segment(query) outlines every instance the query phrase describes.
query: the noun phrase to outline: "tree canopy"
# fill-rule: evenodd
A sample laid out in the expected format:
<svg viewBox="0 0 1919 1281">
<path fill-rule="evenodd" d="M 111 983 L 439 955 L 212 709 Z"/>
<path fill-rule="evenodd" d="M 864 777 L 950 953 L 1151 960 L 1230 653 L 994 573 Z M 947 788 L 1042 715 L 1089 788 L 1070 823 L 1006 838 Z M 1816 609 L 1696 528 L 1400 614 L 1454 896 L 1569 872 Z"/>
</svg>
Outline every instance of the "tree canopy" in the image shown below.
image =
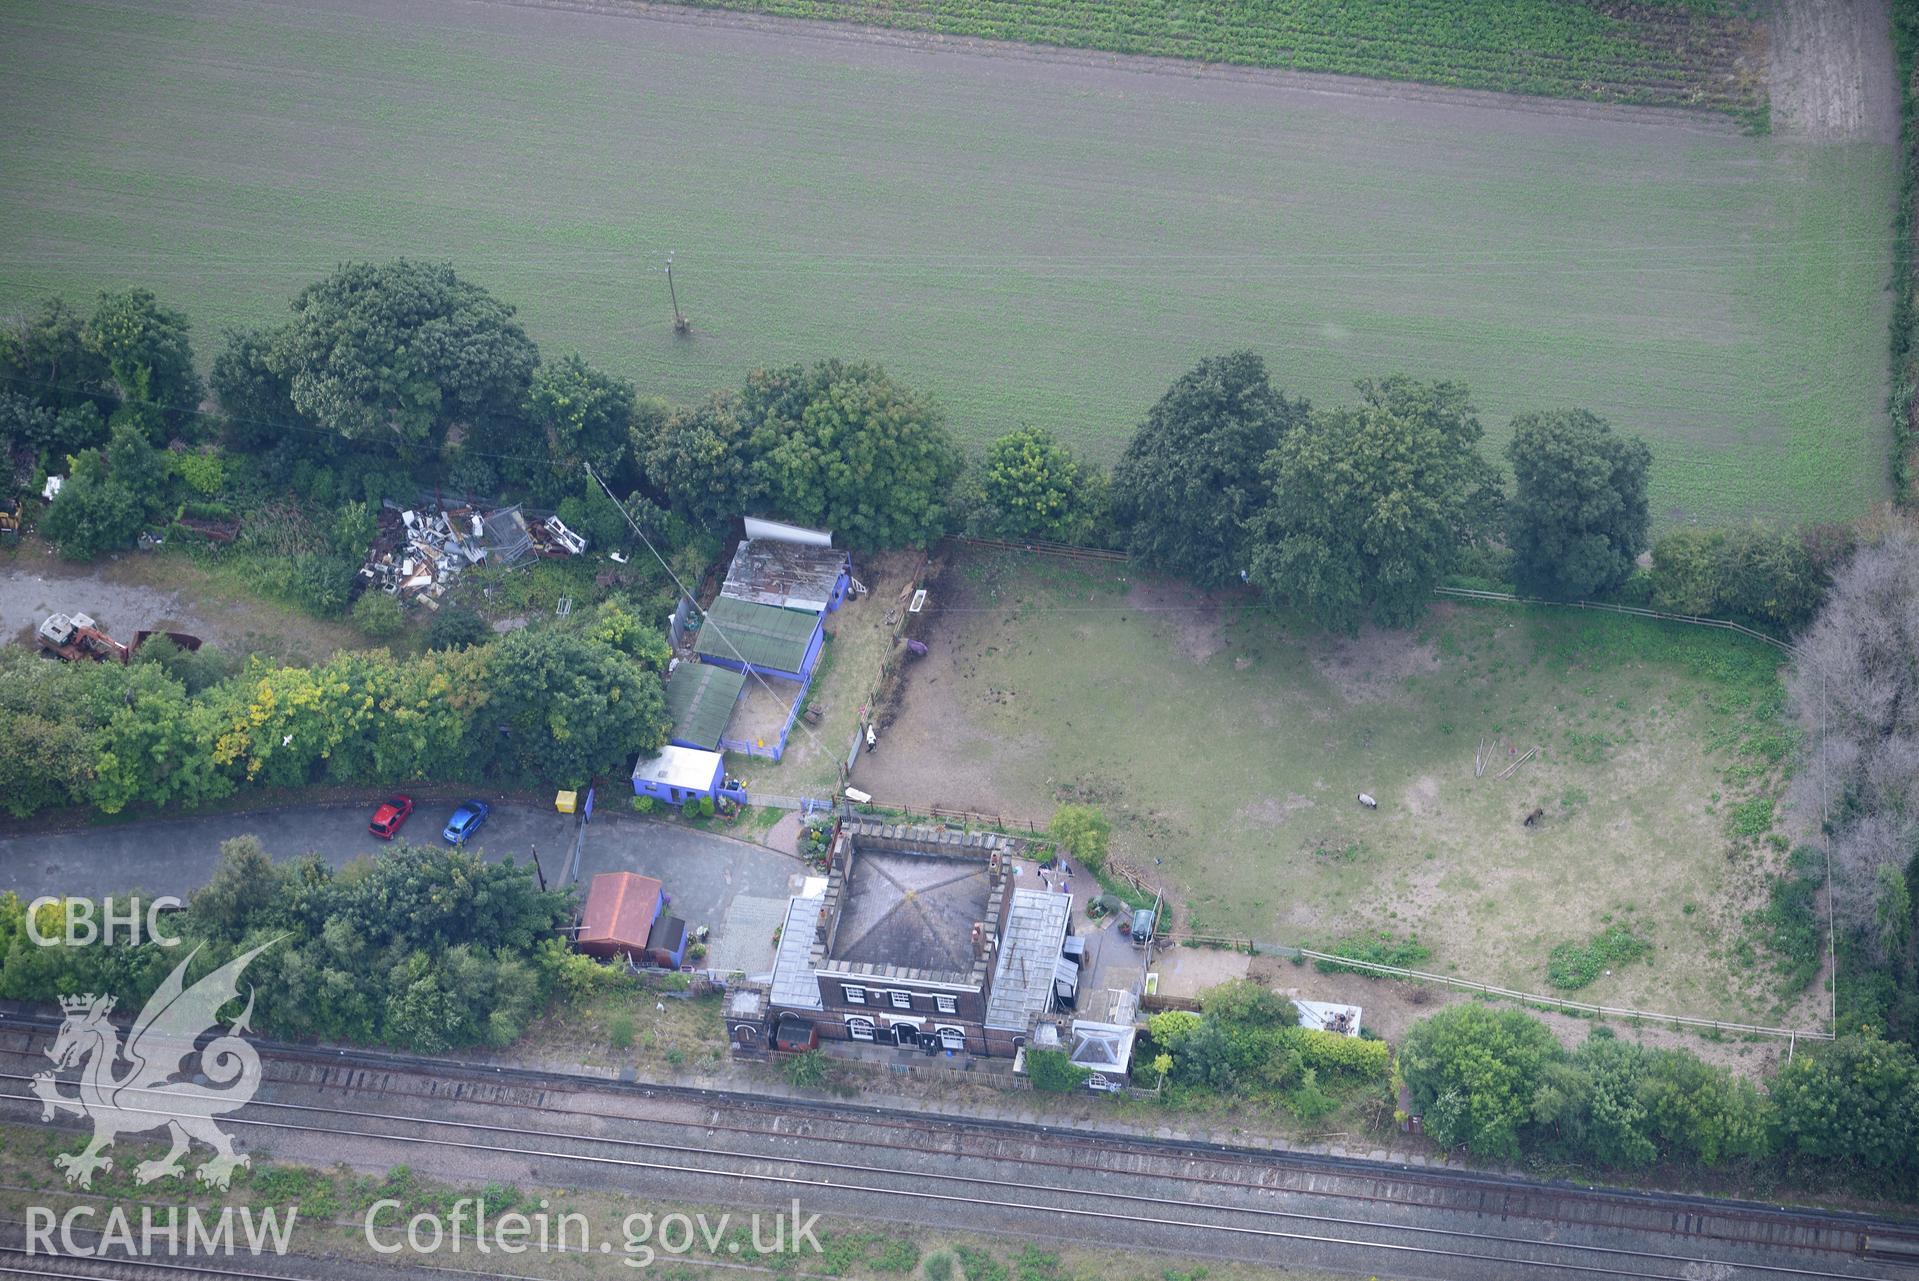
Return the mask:
<svg viewBox="0 0 1919 1281">
<path fill-rule="evenodd" d="M 1837 577 L 1817 618 L 1799 639 L 1787 689 L 1805 737 L 1805 762 L 1791 783 L 1794 803 L 1815 820 L 1828 816 L 1834 881 L 1831 896 L 1833 914 L 1876 960 L 1903 958 L 1917 923 L 1909 880 L 1919 863 L 1919 672 L 1914 661 L 1919 652 L 1919 534 L 1899 525 L 1859 551 Z M 1919 992 L 1905 997 L 1909 1011 L 1919 1016 Z"/>
<path fill-rule="evenodd" d="M 1475 1155 L 1510 1159 L 1519 1153 L 1521 1128 L 1531 1121 L 1535 1095 L 1545 1066 L 1560 1053 L 1558 1044 L 1545 1026 L 1520 1010 L 1496 1010 L 1469 1001 L 1450 1006 L 1412 1027 L 1400 1051 L 1400 1070 L 1427 1131 L 1442 1147 L 1467 1146 Z"/>
<path fill-rule="evenodd" d="M 715 529 L 757 507 L 764 495 L 763 480 L 749 429 L 739 417 L 739 397 L 732 392 L 719 392 L 694 405 L 673 408 L 646 450 L 644 466 L 648 479 L 687 521 L 702 528 Z"/>
<path fill-rule="evenodd" d="M 1248 565 L 1244 525 L 1266 502 L 1269 478 L 1259 464 L 1308 415 L 1306 401 L 1289 399 L 1271 384 L 1262 357 L 1245 350 L 1203 360 L 1176 380 L 1146 416 L 1112 475 L 1112 505 L 1115 522 L 1126 531 L 1127 550 L 1144 565 L 1188 578 L 1201 587 L 1219 587 L 1235 580 Z"/>
<path fill-rule="evenodd" d="M 166 444 L 165 433 L 196 416 L 204 390 L 194 364 L 185 315 L 162 305 L 149 290 L 134 289 L 102 294 L 85 331 L 87 344 L 100 355 L 106 374 L 126 411 L 138 420 L 152 424 L 147 429 L 148 438 L 156 445 Z"/>
<path fill-rule="evenodd" d="M 1507 454 L 1513 466 L 1516 491 L 1508 506 L 1506 528 L 1516 582 L 1524 592 L 1569 599 L 1585 598 L 1618 587 L 1633 571 L 1636 558 L 1645 547 L 1649 523 L 1648 486 L 1652 452 L 1642 439 L 1619 437 L 1604 420 L 1584 410 L 1563 410 L 1515 417 Z"/>
<path fill-rule="evenodd" d="M 348 439 L 438 447 L 455 425 L 483 431 L 498 422 L 517 420 L 538 358 L 536 348 L 513 318 L 514 309 L 456 274 L 449 264 L 400 260 L 386 264 L 352 263 L 303 290 L 293 301 L 294 322 L 270 335 L 260 355 L 263 369 L 284 384 L 291 405 L 313 423 Z M 253 398 L 271 403 L 256 387 Z"/>
<path fill-rule="evenodd" d="M 642 663 L 604 643 L 561 632 L 529 629 L 515 632 L 485 649 L 487 704 L 475 721 L 475 732 L 483 739 L 499 734 L 497 762 L 507 778 L 582 785 L 596 773 L 617 772 L 637 754 L 662 747 L 669 724 L 660 678 Z"/>
<path fill-rule="evenodd" d="M 1045 428 L 1027 425 L 994 441 L 981 463 L 979 474 L 979 531 L 987 537 L 1015 540 L 1038 538 L 1068 543 L 1085 541 L 1101 518 L 1105 486 L 1103 474 L 1081 461 Z"/>
<path fill-rule="evenodd" d="M 964 461 L 938 410 L 924 396 L 898 385 L 877 365 L 834 361 L 803 369 L 797 366 L 760 373 L 748 382 L 740 417 L 753 433 L 765 490 L 782 514 L 803 524 L 831 528 L 844 544 L 862 549 L 924 544 L 946 532 L 948 516 Z"/>
<path fill-rule="evenodd" d="M 1483 432 L 1464 387 L 1451 382 L 1423 383 L 1395 377 L 1359 383 L 1360 405 L 1316 412 L 1284 438 L 1267 458 L 1263 470 L 1272 491 L 1267 503 L 1247 524 L 1253 580 L 1264 589 L 1308 611 L 1325 627 L 1352 632 L 1368 617 L 1383 626 L 1409 627 L 1422 613 L 1432 589 L 1452 567 L 1461 549 L 1488 530 L 1498 508 L 1497 473 L 1477 450 Z"/>
<path fill-rule="evenodd" d="M 531 451 L 551 456 L 551 469 L 576 474 L 584 463 L 612 482 L 627 464 L 637 403 L 634 385 L 596 369 L 575 353 L 554 363 L 541 365 L 533 374 L 525 408 L 527 423 L 545 449 Z"/>
</svg>

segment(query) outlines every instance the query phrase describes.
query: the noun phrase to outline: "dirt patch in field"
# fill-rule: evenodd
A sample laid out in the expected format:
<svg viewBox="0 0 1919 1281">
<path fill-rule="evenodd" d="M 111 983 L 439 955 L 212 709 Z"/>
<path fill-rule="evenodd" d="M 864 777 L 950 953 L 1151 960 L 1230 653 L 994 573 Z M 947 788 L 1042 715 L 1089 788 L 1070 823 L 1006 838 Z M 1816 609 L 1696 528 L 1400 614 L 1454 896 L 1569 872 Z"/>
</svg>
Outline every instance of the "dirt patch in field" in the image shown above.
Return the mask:
<svg viewBox="0 0 1919 1281">
<path fill-rule="evenodd" d="M 1889 143 L 1897 140 L 1900 107 L 1888 0 L 1776 0 L 1771 23 L 1771 99 L 1774 127 L 1781 132 L 1834 141 L 1868 140 Z"/>
<path fill-rule="evenodd" d="M 1427 817 L 1436 812 L 1439 804 L 1440 791 L 1437 779 L 1430 775 L 1419 777 L 1405 792 L 1404 802 L 1411 813 L 1419 817 Z"/>
<path fill-rule="evenodd" d="M 1365 704 L 1404 698 L 1403 684 L 1408 678 L 1438 671 L 1440 663 L 1431 645 L 1413 633 L 1385 630 L 1369 625 L 1353 637 L 1326 635 L 1311 642 L 1313 669 L 1350 704 Z"/>
<path fill-rule="evenodd" d="M 1127 607 L 1155 615 L 1172 627 L 1177 650 L 1197 665 L 1203 664 L 1226 646 L 1218 603 L 1215 598 L 1179 580 L 1148 578 L 1137 581 L 1127 593 Z"/>
<path fill-rule="evenodd" d="M 1277 826 L 1286 823 L 1293 815 L 1312 808 L 1315 802 L 1306 796 L 1294 794 L 1284 798 L 1270 797 L 1244 807 L 1240 811 L 1241 816 L 1256 822 Z"/>
</svg>

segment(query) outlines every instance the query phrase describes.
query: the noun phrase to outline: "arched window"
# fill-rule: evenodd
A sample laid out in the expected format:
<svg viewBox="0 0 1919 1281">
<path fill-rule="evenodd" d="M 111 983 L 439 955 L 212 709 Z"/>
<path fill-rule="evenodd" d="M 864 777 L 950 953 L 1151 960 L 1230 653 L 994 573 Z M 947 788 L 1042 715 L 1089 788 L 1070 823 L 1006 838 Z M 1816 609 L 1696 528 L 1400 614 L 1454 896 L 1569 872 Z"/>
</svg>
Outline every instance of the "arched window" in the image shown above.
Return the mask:
<svg viewBox="0 0 1919 1281">
<path fill-rule="evenodd" d="M 850 1016 L 846 1021 L 849 1033 L 852 1039 L 862 1041 L 875 1041 L 875 1025 L 872 1019 L 855 1016 Z"/>
</svg>

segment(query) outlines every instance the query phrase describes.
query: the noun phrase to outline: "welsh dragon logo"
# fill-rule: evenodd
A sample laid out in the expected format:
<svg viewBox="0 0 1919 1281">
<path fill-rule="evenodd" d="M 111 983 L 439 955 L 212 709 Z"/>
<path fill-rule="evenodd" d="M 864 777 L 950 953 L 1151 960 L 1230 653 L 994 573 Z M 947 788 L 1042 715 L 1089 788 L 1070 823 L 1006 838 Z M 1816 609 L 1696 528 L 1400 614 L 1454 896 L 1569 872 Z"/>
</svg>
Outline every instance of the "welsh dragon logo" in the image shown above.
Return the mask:
<svg viewBox="0 0 1919 1281">
<path fill-rule="evenodd" d="M 263 1073 L 257 1053 L 243 1038 L 254 1006 L 250 987 L 246 1007 L 224 1032 L 199 1049 L 195 1044 L 217 1025 L 217 1011 L 238 996 L 238 975 L 270 942 L 239 956 L 187 988 L 183 977 L 198 948 L 176 966 L 143 1008 L 122 1045 L 117 1029 L 107 1020 L 116 1002 L 111 995 L 61 998 L 65 1018 L 48 1055 L 57 1067 L 34 1076 L 32 1089 L 41 1102 L 43 1122 L 62 1112 L 92 1118 L 96 1131 L 85 1149 L 53 1158 L 69 1184 L 89 1188 L 95 1171 L 112 1169 L 112 1157 L 102 1154 L 120 1135 L 165 1127 L 173 1144 L 166 1156 L 140 1163 L 133 1172 L 139 1184 L 186 1173 L 182 1159 L 197 1139 L 216 1153 L 196 1169 L 200 1182 L 225 1190 L 237 1168 L 250 1165 L 250 1157 L 235 1152 L 231 1138 L 214 1123 L 214 1118 L 245 1106 L 254 1096 Z M 77 1096 L 60 1095 L 58 1073 L 83 1065 Z M 175 1079 L 197 1052 L 199 1075 L 216 1087 Z M 127 1070 L 115 1075 L 123 1060 Z"/>
</svg>

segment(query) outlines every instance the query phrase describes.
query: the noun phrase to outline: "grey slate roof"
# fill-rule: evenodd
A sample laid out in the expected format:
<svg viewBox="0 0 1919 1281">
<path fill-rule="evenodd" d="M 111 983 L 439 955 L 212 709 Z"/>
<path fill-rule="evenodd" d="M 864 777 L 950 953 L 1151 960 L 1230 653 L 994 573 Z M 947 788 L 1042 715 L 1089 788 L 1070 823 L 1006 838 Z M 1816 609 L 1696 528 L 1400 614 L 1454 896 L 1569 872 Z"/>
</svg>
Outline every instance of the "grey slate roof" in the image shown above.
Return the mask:
<svg viewBox="0 0 1919 1281">
<path fill-rule="evenodd" d="M 973 968 L 972 928 L 986 919 L 992 888 L 989 865 L 986 860 L 860 850 L 855 855 L 831 959 L 852 964 L 896 965 L 945 974 L 963 981 Z"/>
<path fill-rule="evenodd" d="M 770 991 L 772 1004 L 789 1008 L 822 1009 L 816 973 L 808 961 L 823 900 L 819 897 L 793 898 L 790 904 L 776 953 Z"/>
<path fill-rule="evenodd" d="M 986 1026 L 1006 1030 L 1024 1030 L 1034 1017 L 1047 1011 L 1052 1000 L 1056 958 L 1060 957 L 1073 896 L 1051 890 L 1015 890 L 984 1020 Z"/>
</svg>

